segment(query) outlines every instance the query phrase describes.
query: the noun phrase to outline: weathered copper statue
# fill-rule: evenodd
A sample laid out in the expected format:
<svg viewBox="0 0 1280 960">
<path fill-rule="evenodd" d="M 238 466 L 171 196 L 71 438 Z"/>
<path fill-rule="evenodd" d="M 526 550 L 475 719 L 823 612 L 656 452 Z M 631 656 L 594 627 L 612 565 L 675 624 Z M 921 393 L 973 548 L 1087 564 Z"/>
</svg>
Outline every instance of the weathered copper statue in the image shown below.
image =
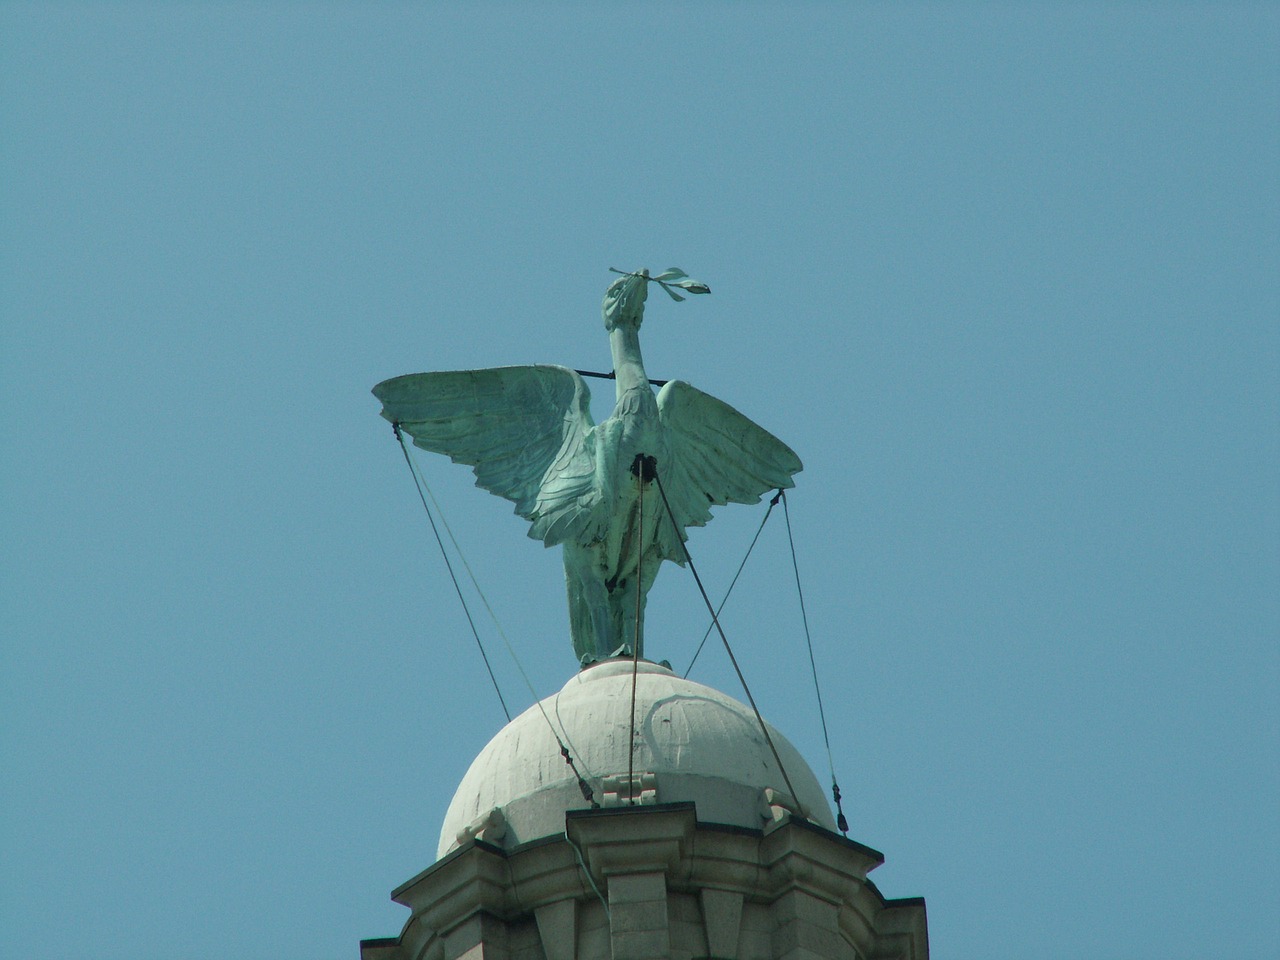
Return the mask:
<svg viewBox="0 0 1280 960">
<path fill-rule="evenodd" d="M 531 522 L 529 537 L 563 547 L 573 645 L 581 664 L 618 655 L 642 654 L 644 601 L 663 559 L 685 564 L 686 527 L 706 525 L 712 504 L 755 503 L 769 490 L 790 487 L 802 463 L 784 443 L 724 403 L 679 380 L 669 381 L 656 396 L 643 366 L 638 337 L 649 282 L 658 282 L 677 300 L 673 286 L 694 294 L 710 290 L 674 267 L 652 278 L 646 270 L 623 275 L 609 286 L 603 302 L 604 323 L 611 342 L 617 401 L 611 416 L 598 426 L 591 419 L 588 387 L 579 373 L 561 366 L 541 365 L 407 375 L 384 381 L 372 390 L 383 405 L 382 415 L 412 437 L 416 445 L 473 467 L 480 487 L 514 502 L 516 513 Z"/>
</svg>

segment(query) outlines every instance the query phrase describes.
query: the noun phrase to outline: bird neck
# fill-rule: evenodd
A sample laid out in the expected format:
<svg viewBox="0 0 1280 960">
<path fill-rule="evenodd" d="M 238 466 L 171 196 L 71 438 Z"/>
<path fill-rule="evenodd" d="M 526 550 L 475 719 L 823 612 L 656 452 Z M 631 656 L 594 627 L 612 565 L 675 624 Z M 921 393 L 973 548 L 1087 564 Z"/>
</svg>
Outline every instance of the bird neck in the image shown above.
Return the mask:
<svg viewBox="0 0 1280 960">
<path fill-rule="evenodd" d="M 642 388 L 646 391 L 650 389 L 647 375 L 644 369 L 638 336 L 638 327 L 627 324 L 621 324 L 613 328 L 610 332 L 613 366 L 616 378 L 616 393 L 619 400 L 629 391 Z"/>
</svg>

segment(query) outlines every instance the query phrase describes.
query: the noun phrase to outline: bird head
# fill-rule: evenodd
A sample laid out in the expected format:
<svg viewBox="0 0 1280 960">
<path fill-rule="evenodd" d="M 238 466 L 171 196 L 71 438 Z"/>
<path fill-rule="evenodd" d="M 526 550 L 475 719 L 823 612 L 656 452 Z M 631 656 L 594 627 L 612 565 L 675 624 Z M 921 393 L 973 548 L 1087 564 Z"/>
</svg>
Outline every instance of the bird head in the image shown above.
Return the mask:
<svg viewBox="0 0 1280 960">
<path fill-rule="evenodd" d="M 646 268 L 632 273 L 622 275 L 609 285 L 602 303 L 602 313 L 606 330 L 611 331 L 618 325 L 630 324 L 638 328 L 642 322 L 649 280 L 649 272 Z"/>
</svg>

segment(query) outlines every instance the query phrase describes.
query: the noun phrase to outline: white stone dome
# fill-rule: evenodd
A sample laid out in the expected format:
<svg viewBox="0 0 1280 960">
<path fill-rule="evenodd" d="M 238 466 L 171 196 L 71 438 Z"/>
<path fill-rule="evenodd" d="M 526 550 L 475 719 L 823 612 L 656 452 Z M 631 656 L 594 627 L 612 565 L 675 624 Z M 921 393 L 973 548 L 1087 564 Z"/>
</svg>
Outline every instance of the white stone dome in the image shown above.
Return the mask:
<svg viewBox="0 0 1280 960">
<path fill-rule="evenodd" d="M 789 805 L 787 784 L 751 708 L 710 687 L 678 677 L 666 667 L 641 660 L 636 684 L 634 757 L 628 755 L 633 664 L 629 659 L 600 662 L 573 677 L 560 692 L 525 711 L 500 731 L 479 754 L 458 787 L 444 820 L 437 854 L 440 858 L 477 832 L 507 848 L 564 832 L 566 811 L 590 808 L 560 750 L 555 734 L 566 744 L 579 772 L 602 804 L 627 803 L 629 763 L 637 778 L 644 774 L 642 802 L 695 802 L 699 821 L 760 829 L 772 815 L 764 790 L 771 789 Z M 834 832 L 835 826 L 822 786 L 794 747 L 770 725 L 769 732 L 796 794 L 799 810 L 816 824 Z"/>
</svg>

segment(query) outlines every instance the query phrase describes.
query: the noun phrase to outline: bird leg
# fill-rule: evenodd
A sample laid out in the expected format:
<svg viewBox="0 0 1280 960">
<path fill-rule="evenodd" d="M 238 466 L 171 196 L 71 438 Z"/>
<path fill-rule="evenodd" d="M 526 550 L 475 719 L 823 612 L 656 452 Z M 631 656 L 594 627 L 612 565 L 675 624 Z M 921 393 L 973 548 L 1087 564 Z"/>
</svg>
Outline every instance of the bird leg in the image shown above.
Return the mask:
<svg viewBox="0 0 1280 960">
<path fill-rule="evenodd" d="M 566 541 L 563 548 L 571 636 L 575 653 L 582 666 L 613 656 L 616 642 L 610 615 L 610 594 L 599 572 L 598 549 Z"/>
<path fill-rule="evenodd" d="M 618 581 L 615 588 L 609 595 L 611 628 L 621 645 L 620 654 L 629 656 L 633 655 L 644 658 L 644 617 L 648 593 L 655 580 L 661 561 L 652 551 L 646 551 L 645 559 L 638 569 L 631 568 L 624 579 Z M 638 576 L 640 580 L 638 588 L 636 582 Z"/>
</svg>

